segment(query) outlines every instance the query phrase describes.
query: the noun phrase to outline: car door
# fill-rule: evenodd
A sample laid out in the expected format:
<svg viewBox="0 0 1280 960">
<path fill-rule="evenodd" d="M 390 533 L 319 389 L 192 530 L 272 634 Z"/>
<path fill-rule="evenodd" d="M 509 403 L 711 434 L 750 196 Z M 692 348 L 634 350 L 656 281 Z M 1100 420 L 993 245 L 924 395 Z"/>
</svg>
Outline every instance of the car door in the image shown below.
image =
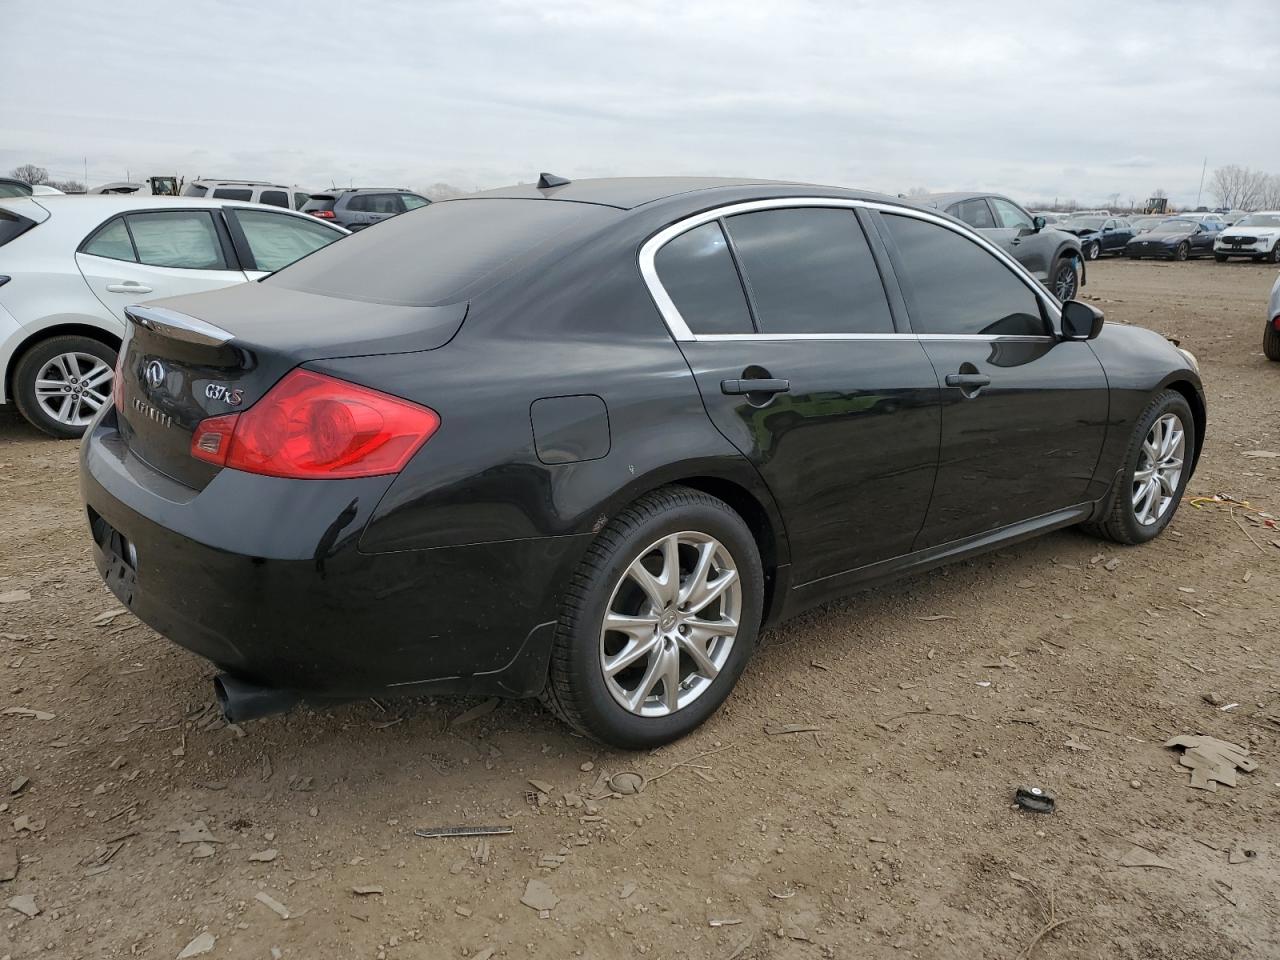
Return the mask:
<svg viewBox="0 0 1280 960">
<path fill-rule="evenodd" d="M 210 290 L 246 281 L 246 275 L 239 267 L 225 229 L 213 211 L 206 209 L 178 210 L 136 210 L 107 221 L 84 240 L 76 255 L 77 266 L 97 298 L 123 323 L 125 308 L 144 301 Z"/>
<path fill-rule="evenodd" d="M 1033 216 L 1009 200 L 1001 197 L 990 197 L 990 202 L 996 217 L 998 229 L 994 234 L 1008 253 L 1016 259 L 1041 282 L 1048 282 L 1050 261 L 1056 251 L 1057 243 L 1048 233 L 1035 230 Z"/>
<path fill-rule="evenodd" d="M 224 212 L 233 242 L 246 275 L 251 280 L 260 279 L 345 236 L 344 232 L 313 219 L 270 210 L 245 207 L 226 207 Z"/>
<path fill-rule="evenodd" d="M 645 248 L 653 249 L 654 293 L 696 378 L 708 415 L 723 435 L 756 466 L 779 505 L 790 544 L 793 583 L 799 585 L 908 552 L 923 521 L 934 482 L 939 426 L 937 377 L 918 339 L 898 330 L 862 221 L 851 206 L 814 205 L 761 209 L 761 203 L 746 203 L 701 215 L 661 234 Z"/>
<path fill-rule="evenodd" d="M 1060 341 L 1054 332 L 1047 300 L 1028 279 L 986 247 L 946 224 L 904 214 L 886 213 L 878 216 L 913 329 L 922 341 L 942 383 L 942 428 L 937 483 L 917 549 L 964 539 L 1085 502 L 1099 495 L 1093 477 L 1107 426 L 1109 396 L 1103 368 L 1087 342 Z"/>
<path fill-rule="evenodd" d="M 1191 239 L 1191 245 L 1193 250 L 1201 252 L 1211 252 L 1214 242 L 1221 232 L 1221 228 L 1213 221 L 1200 221 L 1197 229 Z"/>
<path fill-rule="evenodd" d="M 1134 235 L 1132 226 L 1129 221 L 1122 219 L 1116 219 L 1112 221 L 1113 229 L 1106 247 L 1109 251 L 1120 252 Z"/>
</svg>

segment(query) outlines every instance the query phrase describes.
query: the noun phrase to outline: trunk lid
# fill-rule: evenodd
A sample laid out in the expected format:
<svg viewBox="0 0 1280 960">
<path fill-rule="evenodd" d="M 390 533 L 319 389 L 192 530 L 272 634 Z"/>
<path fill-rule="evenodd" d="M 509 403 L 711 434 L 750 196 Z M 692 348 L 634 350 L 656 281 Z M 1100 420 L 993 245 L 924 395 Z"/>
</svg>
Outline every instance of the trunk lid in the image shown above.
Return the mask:
<svg viewBox="0 0 1280 960">
<path fill-rule="evenodd" d="M 126 309 L 130 322 L 121 351 L 117 412 L 122 437 L 135 456 L 159 472 L 193 489 L 203 489 L 222 468 L 191 456 L 191 438 L 197 424 L 206 418 L 246 410 L 291 369 L 312 360 L 433 350 L 447 343 L 460 327 L 468 308 L 465 302 L 443 306 L 407 306 L 355 301 L 251 283 L 218 291 L 164 300 Z"/>
</svg>

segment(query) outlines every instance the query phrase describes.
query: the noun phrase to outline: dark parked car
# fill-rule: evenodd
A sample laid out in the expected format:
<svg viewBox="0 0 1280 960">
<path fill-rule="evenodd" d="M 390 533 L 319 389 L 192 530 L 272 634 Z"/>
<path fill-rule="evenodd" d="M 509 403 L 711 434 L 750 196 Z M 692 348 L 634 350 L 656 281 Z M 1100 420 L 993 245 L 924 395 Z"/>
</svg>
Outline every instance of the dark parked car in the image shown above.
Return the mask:
<svg viewBox="0 0 1280 960">
<path fill-rule="evenodd" d="M 224 669 L 216 684 L 231 719 L 251 718 L 307 698 L 440 693 L 539 697 L 576 729 L 622 747 L 652 746 L 686 734 L 718 708 L 747 664 L 761 628 L 850 591 L 1077 523 L 1123 544 L 1150 541 L 1170 522 L 1201 449 L 1206 405 L 1193 357 L 1140 326 L 1108 325 L 1091 305 L 1057 302 L 1012 257 L 958 221 L 885 196 L 797 184 L 681 179 L 545 180 L 433 205 L 319 251 L 259 282 L 134 308 L 115 401 L 92 426 L 81 452 L 81 485 L 98 568 L 115 595 L 148 624 Z"/>
<path fill-rule="evenodd" d="M 431 201 L 404 188 L 353 188 L 312 194 L 300 209 L 304 212 L 354 231 L 358 231 L 408 211 L 428 205 Z"/>
<path fill-rule="evenodd" d="M 934 194 L 915 201 L 942 210 L 978 230 L 1013 256 L 1038 280 L 1043 283 L 1063 302 L 1074 297 L 1086 281 L 1082 244 L 1075 236 L 1047 226 L 1044 216 L 1034 216 L 1010 199 L 1004 196 L 963 192 Z"/>
<path fill-rule="evenodd" d="M 1133 260 L 1148 257 L 1177 260 L 1186 260 L 1190 258 L 1213 253 L 1214 243 L 1221 230 L 1216 224 L 1186 216 L 1166 218 L 1150 230 L 1133 238 L 1125 245 L 1124 254 Z"/>
<path fill-rule="evenodd" d="M 1061 230 L 1077 236 L 1080 240 L 1085 258 L 1089 260 L 1095 260 L 1104 253 L 1120 254 L 1129 240 L 1135 235 L 1130 222 L 1121 218 L 1091 216 L 1070 218 L 1055 225 L 1055 229 Z"/>
</svg>

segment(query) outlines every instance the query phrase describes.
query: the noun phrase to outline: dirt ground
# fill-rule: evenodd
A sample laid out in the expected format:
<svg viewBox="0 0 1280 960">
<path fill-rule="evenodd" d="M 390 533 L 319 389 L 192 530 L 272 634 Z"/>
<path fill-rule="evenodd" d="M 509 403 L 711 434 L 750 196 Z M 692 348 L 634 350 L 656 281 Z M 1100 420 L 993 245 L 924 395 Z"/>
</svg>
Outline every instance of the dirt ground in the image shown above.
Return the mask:
<svg viewBox="0 0 1280 960">
<path fill-rule="evenodd" d="M 610 751 L 571 734 L 533 703 L 503 703 L 482 718 L 451 724 L 476 701 L 365 702 L 226 727 L 210 705 L 212 668 L 123 614 L 94 573 L 75 477 L 76 444 L 44 439 L 6 408 L 0 418 L 0 866 L 17 855 L 17 878 L 0 883 L 0 958 L 176 957 L 193 940 L 213 958 L 500 958 L 629 957 L 785 960 L 792 958 L 1280 958 L 1280 532 L 1259 522 L 1257 510 L 1280 515 L 1280 459 L 1248 454 L 1280 451 L 1280 368 L 1260 355 L 1262 309 L 1277 270 L 1256 264 L 1107 262 L 1092 264 L 1086 293 L 1115 320 L 1154 327 L 1199 355 L 1211 407 L 1206 454 L 1188 494 L 1226 494 L 1251 506 L 1184 503 L 1166 536 L 1144 548 L 1117 548 L 1069 530 L 831 606 L 771 632 L 724 710 L 690 739 L 646 755 Z M 1194 789 L 1165 739 L 1183 733 L 1209 734 L 1247 746 L 1258 768 L 1213 793 Z M 514 831 L 485 841 L 417 838 L 415 827 L 494 824 Z M 1012 807 L 1015 787 L 1035 784 L 1057 794 L 1057 812 L 1037 816 Z M 608 796 L 599 778 L 627 770 L 650 778 L 638 796 Z M 521 903 L 531 879 L 550 888 L 547 915 Z M 775 724 L 812 724 L 814 732 L 767 734 Z M 186 836 L 199 820 L 209 836 Z"/>
</svg>

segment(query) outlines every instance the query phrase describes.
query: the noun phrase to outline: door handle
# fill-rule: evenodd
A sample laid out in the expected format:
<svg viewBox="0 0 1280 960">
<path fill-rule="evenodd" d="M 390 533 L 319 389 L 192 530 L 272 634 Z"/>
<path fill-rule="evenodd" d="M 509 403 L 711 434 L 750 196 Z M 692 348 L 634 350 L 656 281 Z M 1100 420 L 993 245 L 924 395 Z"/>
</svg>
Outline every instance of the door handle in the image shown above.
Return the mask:
<svg viewBox="0 0 1280 960">
<path fill-rule="evenodd" d="M 721 381 L 721 392 L 726 395 L 769 394 L 786 393 L 790 391 L 790 381 L 785 379 L 771 379 L 726 379 Z"/>
<path fill-rule="evenodd" d="M 110 283 L 105 287 L 108 292 L 124 294 L 143 294 L 152 292 L 152 287 L 132 281 L 117 283 Z"/>
<path fill-rule="evenodd" d="M 1010 244 L 1015 246 L 1020 245 L 1022 241 L 1021 238 L 1015 237 L 1010 240 Z"/>
<path fill-rule="evenodd" d="M 947 386 L 966 388 L 966 389 L 979 388 L 989 385 L 991 381 L 990 376 L 978 373 L 960 373 L 947 375 L 945 381 Z"/>
</svg>

